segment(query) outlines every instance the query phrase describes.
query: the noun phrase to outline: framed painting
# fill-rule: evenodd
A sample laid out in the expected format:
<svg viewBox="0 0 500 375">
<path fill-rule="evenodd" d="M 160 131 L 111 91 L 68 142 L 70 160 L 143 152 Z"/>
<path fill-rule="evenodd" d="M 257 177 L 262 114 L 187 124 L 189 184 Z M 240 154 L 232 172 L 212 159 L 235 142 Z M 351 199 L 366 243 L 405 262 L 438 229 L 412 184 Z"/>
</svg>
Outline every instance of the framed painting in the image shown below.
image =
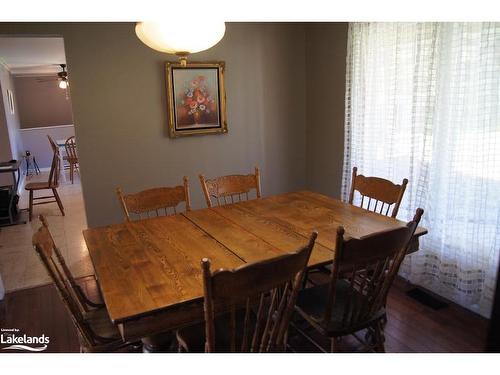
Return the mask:
<svg viewBox="0 0 500 375">
<path fill-rule="evenodd" d="M 166 67 L 167 95 L 169 119 L 169 135 L 174 138 L 181 136 L 207 134 L 227 133 L 226 113 L 224 79 L 224 62 L 206 63 L 188 63 L 184 67 L 179 63 L 167 62 Z"/>
</svg>

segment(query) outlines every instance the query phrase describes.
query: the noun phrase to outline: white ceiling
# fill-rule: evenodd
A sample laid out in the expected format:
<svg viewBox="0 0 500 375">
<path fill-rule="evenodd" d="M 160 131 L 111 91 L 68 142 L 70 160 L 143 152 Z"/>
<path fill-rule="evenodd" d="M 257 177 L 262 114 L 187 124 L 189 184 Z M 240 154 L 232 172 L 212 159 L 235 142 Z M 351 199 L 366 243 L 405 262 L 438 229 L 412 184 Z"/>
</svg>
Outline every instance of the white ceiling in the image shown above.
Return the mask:
<svg viewBox="0 0 500 375">
<path fill-rule="evenodd" d="M 7 66 L 13 75 L 31 75 L 55 73 L 62 71 L 59 65 L 66 63 L 63 38 L 55 37 L 0 37 L 0 62 Z"/>
</svg>

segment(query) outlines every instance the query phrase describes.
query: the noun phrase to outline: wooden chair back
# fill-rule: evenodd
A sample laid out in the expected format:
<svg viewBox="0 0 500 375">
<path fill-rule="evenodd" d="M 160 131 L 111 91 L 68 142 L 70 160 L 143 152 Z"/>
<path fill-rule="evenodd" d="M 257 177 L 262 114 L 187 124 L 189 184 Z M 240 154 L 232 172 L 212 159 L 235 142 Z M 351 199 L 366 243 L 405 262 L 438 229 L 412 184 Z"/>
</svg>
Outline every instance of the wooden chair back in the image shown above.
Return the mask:
<svg viewBox="0 0 500 375">
<path fill-rule="evenodd" d="M 81 310 L 86 312 L 89 311 L 88 305 L 90 305 L 82 293 L 80 287 L 76 281 L 65 261 L 59 249 L 55 244 L 46 219 L 43 215 L 40 215 L 39 218 L 44 228 L 46 228 L 46 233 L 50 236 L 51 244 L 53 245 L 52 250 L 59 269 L 61 270 L 63 276 L 66 283 L 71 290 L 73 297 L 76 299 Z"/>
<path fill-rule="evenodd" d="M 51 136 L 47 134 L 47 138 L 48 138 L 50 144 L 53 151 L 56 149 L 58 149 L 58 147 L 56 143 Z"/>
<path fill-rule="evenodd" d="M 223 176 L 212 179 L 206 179 L 201 173 L 199 176 L 202 188 L 206 201 L 208 207 L 213 207 L 212 198 L 214 198 L 216 203 L 218 206 L 230 203 L 235 203 L 244 200 L 248 200 L 250 191 L 255 190 L 257 199 L 261 197 L 260 169 L 255 166 L 255 174 L 241 175 L 231 175 Z"/>
<path fill-rule="evenodd" d="M 71 136 L 66 140 L 65 144 L 65 148 L 68 160 L 71 163 L 77 163 L 78 161 L 77 149 L 76 148 L 75 136 Z"/>
<path fill-rule="evenodd" d="M 371 211 L 376 212 L 388 216 L 391 206 L 394 205 L 390 216 L 396 218 L 408 181 L 405 177 L 400 185 L 395 184 L 388 180 L 377 177 L 367 177 L 357 174 L 357 167 L 353 167 L 352 175 L 351 188 L 349 198 L 349 203 L 353 205 L 354 196 L 354 192 L 357 191 L 361 194 L 361 207 Z"/>
<path fill-rule="evenodd" d="M 45 219 L 41 216 L 40 218 L 43 224 L 33 236 L 32 241 L 34 248 L 39 256 L 49 275 L 54 283 L 63 303 L 69 312 L 81 338 L 83 339 L 86 346 L 91 346 L 95 345 L 99 337 L 95 335 L 89 326 L 85 321 L 82 312 L 79 307 L 79 303 L 69 285 L 68 275 L 69 271 L 66 266 L 62 266 L 60 261 L 62 257 L 59 250 L 56 246 L 50 233 Z"/>
<path fill-rule="evenodd" d="M 221 269 L 211 273 L 210 268 L 210 261 L 206 258 L 201 261 L 204 285 L 204 304 L 206 343 L 205 347 L 207 352 L 215 352 L 217 336 L 215 336 L 214 307 L 219 306 L 229 307 L 231 317 L 229 326 L 230 346 L 226 351 L 260 352 L 283 351 L 285 344 L 285 335 L 313 246 L 318 233 L 313 232 L 306 246 L 293 253 L 282 255 L 271 259 L 244 265 L 236 269 L 230 270 Z M 244 308 L 244 317 L 242 326 L 236 328 L 236 310 Z M 237 337 L 242 339 L 237 343 Z M 256 316 L 251 317 L 256 311 Z"/>
<path fill-rule="evenodd" d="M 336 319 L 341 319 L 341 327 L 355 327 L 369 321 L 385 306 L 388 292 L 406 254 L 407 247 L 420 221 L 423 211 L 420 207 L 416 212 L 414 218 L 404 227 L 377 233 L 357 239 L 355 238 L 344 239 L 344 229 L 341 225 L 337 230 L 336 249 L 334 253 L 331 277 L 328 292 L 328 299 L 323 319 L 327 325 L 332 318 L 332 312 L 336 311 Z M 344 278 L 348 275 L 347 279 L 339 279 L 339 269 L 343 270 L 341 277 Z M 343 284 L 344 288 L 339 288 L 339 282 Z M 347 290 L 345 290 L 346 281 L 348 283 Z"/>
<path fill-rule="evenodd" d="M 125 221 L 131 221 L 131 214 L 136 215 L 139 219 L 165 215 L 177 214 L 177 207 L 181 202 L 185 202 L 185 210 L 190 212 L 191 208 L 188 176 L 183 176 L 183 185 L 174 187 L 161 187 L 144 190 L 137 193 L 129 194 L 124 194 L 120 187 L 116 191 L 125 216 Z"/>
<path fill-rule="evenodd" d="M 50 144 L 53 151 L 53 156 L 50 170 L 49 174 L 48 183 L 50 188 L 57 188 L 58 186 L 60 175 L 60 159 L 59 148 L 52 138 L 48 135 L 47 135 Z"/>
</svg>

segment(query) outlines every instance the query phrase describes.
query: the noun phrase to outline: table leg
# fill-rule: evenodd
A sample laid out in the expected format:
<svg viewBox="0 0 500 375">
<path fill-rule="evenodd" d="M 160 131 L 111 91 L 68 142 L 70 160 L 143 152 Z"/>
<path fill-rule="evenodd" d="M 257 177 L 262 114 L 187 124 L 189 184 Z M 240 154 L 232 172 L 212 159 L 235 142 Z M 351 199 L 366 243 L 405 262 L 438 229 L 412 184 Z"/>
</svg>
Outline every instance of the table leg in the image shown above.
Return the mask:
<svg viewBox="0 0 500 375">
<path fill-rule="evenodd" d="M 174 332 L 167 332 L 146 337 L 141 340 L 143 344 L 143 353 L 158 353 L 173 352 L 177 352 L 177 347 Z"/>
</svg>

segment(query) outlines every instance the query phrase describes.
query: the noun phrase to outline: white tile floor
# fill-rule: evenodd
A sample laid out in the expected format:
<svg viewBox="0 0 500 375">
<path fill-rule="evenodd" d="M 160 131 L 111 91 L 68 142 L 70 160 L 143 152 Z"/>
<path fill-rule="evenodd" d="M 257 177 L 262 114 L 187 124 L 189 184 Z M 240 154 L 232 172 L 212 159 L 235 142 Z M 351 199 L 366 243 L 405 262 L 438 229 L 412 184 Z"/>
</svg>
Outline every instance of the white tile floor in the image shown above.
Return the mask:
<svg viewBox="0 0 500 375">
<path fill-rule="evenodd" d="M 79 177 L 76 174 L 73 186 L 70 181 L 62 182 L 58 190 L 65 209 L 65 217 L 61 215 L 56 203 L 34 206 L 33 221 L 27 224 L 0 228 L 0 274 L 7 292 L 45 284 L 51 282 L 48 275 L 31 245 L 32 234 L 40 227 L 40 222 L 36 217 L 40 214 L 45 215 L 48 221 L 50 230 L 70 269 L 75 277 L 90 275 L 94 273 L 83 237 L 82 230 L 87 228 L 83 199 Z M 25 182 L 46 181 L 49 172 L 43 172 L 39 175 L 32 177 Z M 28 193 L 23 190 L 19 204 L 20 208 L 28 208 Z M 35 192 L 35 196 L 46 195 L 43 191 Z"/>
</svg>

